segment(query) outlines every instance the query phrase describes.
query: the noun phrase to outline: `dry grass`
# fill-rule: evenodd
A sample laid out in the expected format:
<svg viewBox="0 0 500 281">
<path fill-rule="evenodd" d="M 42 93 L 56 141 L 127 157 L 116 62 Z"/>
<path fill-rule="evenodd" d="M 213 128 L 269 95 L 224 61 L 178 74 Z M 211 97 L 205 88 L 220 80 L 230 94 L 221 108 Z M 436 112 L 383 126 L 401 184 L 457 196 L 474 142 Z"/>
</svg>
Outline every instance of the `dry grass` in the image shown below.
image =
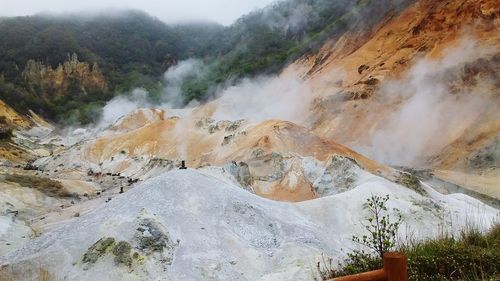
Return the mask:
<svg viewBox="0 0 500 281">
<path fill-rule="evenodd" d="M 9 267 L 5 267 L 0 269 L 0 281 L 13 281 L 30 280 L 37 281 L 35 280 L 42 281 L 55 281 L 55 278 L 48 270 L 41 266 L 39 266 L 38 269 L 29 269 L 24 272 L 15 272 Z"/>
<path fill-rule="evenodd" d="M 39 281 L 53 281 L 54 279 L 53 277 L 48 270 L 45 269 L 40 267 L 39 272 Z"/>
<path fill-rule="evenodd" d="M 11 182 L 16 183 L 24 187 L 34 188 L 47 195 L 53 197 L 58 197 L 62 198 L 67 197 L 75 197 L 74 193 L 67 191 L 60 182 L 52 180 L 48 178 L 26 175 L 21 175 L 16 174 L 12 175 L 6 175 L 5 180 Z"/>
</svg>

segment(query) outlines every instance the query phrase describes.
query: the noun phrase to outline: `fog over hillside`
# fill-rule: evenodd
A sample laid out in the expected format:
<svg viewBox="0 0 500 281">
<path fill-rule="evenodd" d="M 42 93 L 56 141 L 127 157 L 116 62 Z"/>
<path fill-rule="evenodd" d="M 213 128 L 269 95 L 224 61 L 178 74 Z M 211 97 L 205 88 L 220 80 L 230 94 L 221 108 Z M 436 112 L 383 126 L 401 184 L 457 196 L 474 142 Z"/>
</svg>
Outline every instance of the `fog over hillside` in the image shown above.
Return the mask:
<svg viewBox="0 0 500 281">
<path fill-rule="evenodd" d="M 58 15 L 69 13 L 81 14 L 90 13 L 104 13 L 108 14 L 110 10 L 118 10 L 137 9 L 142 10 L 158 18 L 167 23 L 176 23 L 190 21 L 213 21 L 221 24 L 228 25 L 242 15 L 258 8 L 261 8 L 275 1 L 272 0 L 248 0 L 230 1 L 226 0 L 204 1 L 180 1 L 128 0 L 124 1 L 108 0 L 99 1 L 93 0 L 87 1 L 71 2 L 60 0 L 36 1 L 38 0 L 22 0 L 4 4 L 0 12 L 0 16 L 24 16 L 39 13 Z"/>
</svg>

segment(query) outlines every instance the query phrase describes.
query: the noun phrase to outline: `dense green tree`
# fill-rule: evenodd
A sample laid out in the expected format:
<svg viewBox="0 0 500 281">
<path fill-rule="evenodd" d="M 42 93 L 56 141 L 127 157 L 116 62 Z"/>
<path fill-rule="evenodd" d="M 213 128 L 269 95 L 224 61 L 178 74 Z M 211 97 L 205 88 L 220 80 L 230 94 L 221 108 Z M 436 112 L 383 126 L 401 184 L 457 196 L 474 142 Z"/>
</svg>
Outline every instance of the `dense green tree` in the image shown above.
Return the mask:
<svg viewBox="0 0 500 281">
<path fill-rule="evenodd" d="M 68 120 L 67 115 L 84 114 L 92 111 L 83 109 L 88 102 L 95 107 L 116 95 L 125 93 L 136 87 L 143 87 L 158 94 L 163 82 L 163 73 L 171 66 L 182 60 L 193 57 L 202 59 L 207 64 L 206 74 L 187 77 L 182 86 L 185 104 L 193 99 L 204 100 L 211 96 L 216 85 L 221 83 L 236 82 L 241 78 L 278 72 L 288 63 L 301 56 L 318 48 L 327 40 L 335 40 L 351 27 L 360 32 L 369 31 L 375 23 L 387 15 L 396 13 L 412 0 L 290 0 L 281 1 L 243 16 L 230 26 L 225 27 L 211 23 L 197 23 L 177 25 L 168 25 L 140 11 L 130 11 L 82 16 L 45 16 L 41 15 L 0 19 L 0 97 L 20 111 L 32 109 L 54 120 Z M 71 54 L 76 54 L 79 60 L 98 67 L 105 77 L 108 87 L 104 90 L 87 89 L 78 81 L 71 81 L 66 93 L 55 95 L 58 89 L 49 89 L 46 85 L 31 83 L 22 76 L 28 61 L 34 61 L 56 70 Z M 88 120 L 92 118 L 79 117 L 75 119 Z"/>
</svg>

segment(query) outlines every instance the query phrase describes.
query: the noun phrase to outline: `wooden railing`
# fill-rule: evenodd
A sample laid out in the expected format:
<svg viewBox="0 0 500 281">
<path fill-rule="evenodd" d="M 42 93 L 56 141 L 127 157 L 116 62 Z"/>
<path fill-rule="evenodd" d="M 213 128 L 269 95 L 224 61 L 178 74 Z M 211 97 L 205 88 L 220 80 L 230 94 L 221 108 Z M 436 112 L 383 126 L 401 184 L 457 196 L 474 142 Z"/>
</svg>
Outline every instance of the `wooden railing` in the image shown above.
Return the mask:
<svg viewBox="0 0 500 281">
<path fill-rule="evenodd" d="M 383 268 L 381 269 L 368 272 L 331 279 L 331 281 L 408 281 L 407 266 L 407 259 L 404 254 L 398 253 L 385 253 L 383 259 Z"/>
</svg>

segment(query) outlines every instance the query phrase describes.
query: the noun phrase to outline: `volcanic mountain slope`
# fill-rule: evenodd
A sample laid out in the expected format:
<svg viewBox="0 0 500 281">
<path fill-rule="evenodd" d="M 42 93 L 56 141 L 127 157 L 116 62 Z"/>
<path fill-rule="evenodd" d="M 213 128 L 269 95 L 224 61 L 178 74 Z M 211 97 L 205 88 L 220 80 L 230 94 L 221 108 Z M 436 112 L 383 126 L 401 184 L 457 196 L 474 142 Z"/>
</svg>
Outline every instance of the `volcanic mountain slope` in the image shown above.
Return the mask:
<svg viewBox="0 0 500 281">
<path fill-rule="evenodd" d="M 18 144 L 14 142 L 12 140 L 16 133 L 26 132 L 35 126 L 38 128 L 34 130 L 49 130 L 53 129 L 52 126 L 34 112 L 29 111 L 29 115 L 24 115 L 17 112 L 12 108 L 1 100 L 0 101 L 0 163 L 6 162 L 19 164 L 23 164 L 38 157 L 47 155 L 38 151 L 29 148 L 22 144 L 23 138 L 15 138 L 19 140 Z"/>
<path fill-rule="evenodd" d="M 204 108 L 180 111 L 153 109 L 140 109 L 129 114 L 105 130 L 77 129 L 69 136 L 60 137 L 54 131 L 50 133 L 34 128 L 24 133 L 17 131 L 12 139 L 14 143 L 21 143 L 32 150 L 36 147 L 49 153 L 24 168 L 11 165 L 2 168 L 2 196 L 5 207 L 1 217 L 6 223 L 6 230 L 1 236 L 0 252 L 5 253 L 23 244 L 26 240 L 51 231 L 111 200 L 122 191 L 133 189 L 136 183 L 162 174 L 178 167 L 181 159 L 187 160 L 188 166 L 198 168 L 199 172 L 266 198 L 284 201 L 301 201 L 338 194 L 353 189 L 375 174 L 394 181 L 404 178 L 404 174 L 369 159 L 343 146 L 316 136 L 308 129 L 290 122 L 275 120 L 256 122 L 246 120 L 232 121 L 216 121 L 206 117 Z"/>
<path fill-rule="evenodd" d="M 228 103 L 227 95 L 188 110 L 137 109 L 108 127 L 102 125 L 59 132 L 39 125 L 29 130 L 14 130 L 10 143 L 23 148 L 35 160 L 24 167 L 7 158 L 1 166 L 0 253 L 0 279 L 29 280 L 47 274 L 56 279 L 109 279 L 146 280 L 162 276 L 174 280 L 302 280 L 311 277 L 310 267 L 321 253 L 337 258 L 344 255 L 340 249 L 353 248 L 351 236 L 362 232 L 363 204 L 370 194 L 391 195 L 390 206 L 401 210 L 410 230 L 415 230 L 418 238 L 433 236 L 442 228 L 455 234 L 467 221 L 486 229 L 499 217 L 498 210 L 459 192 L 461 186 L 470 187 L 497 198 L 498 182 L 499 87 L 498 76 L 499 11 L 494 1 L 416 1 L 398 16 L 387 18 L 367 33 L 354 28 L 339 40 L 328 43 L 316 54 L 305 57 L 290 66 L 277 79 L 298 89 L 298 96 L 289 95 L 290 88 L 271 87 L 261 96 L 256 86 L 249 91 L 262 101 L 256 105 L 278 111 L 279 101 L 290 107 L 282 119 L 250 115 L 251 109 L 237 118 L 226 118 L 219 110 L 240 104 L 235 110 L 256 107 L 239 95 L 231 96 L 237 103 Z M 398 170 L 399 165 L 427 170 L 409 173 Z M 181 160 L 186 160 L 190 170 L 168 172 L 179 167 Z M 288 80 L 299 72 L 303 81 Z M 462 179 L 469 173 L 476 173 L 465 184 Z"/>
<path fill-rule="evenodd" d="M 235 121 L 217 121 L 207 118 L 196 119 L 193 114 L 182 117 L 168 115 L 168 111 L 148 109 L 140 109 L 121 119 L 97 138 L 55 153 L 50 157 L 35 162 L 36 166 L 56 177 L 79 180 L 86 177 L 89 172 L 103 174 L 117 174 L 131 178 L 146 179 L 177 166 L 181 159 L 187 160 L 188 167 L 224 166 L 223 171 L 229 171 L 241 185 L 265 197 L 280 200 L 300 201 L 321 196 L 317 194 L 322 187 L 313 184 L 332 164 L 344 165 L 348 169 L 378 174 L 394 180 L 399 176 L 398 172 L 386 166 L 377 163 L 343 146 L 316 136 L 307 129 L 290 122 L 273 120 L 257 123 L 243 120 Z M 345 185 L 337 188 L 350 188 Z M 68 167 L 67 163 L 75 163 Z"/>
<path fill-rule="evenodd" d="M 43 274 L 55 279 L 146 280 L 161 278 L 173 280 L 306 280 L 314 275 L 314 261 L 324 253 L 328 256 L 339 257 L 344 255 L 340 249 L 348 249 L 354 246 L 350 241 L 352 234 L 362 230 L 363 202 L 370 194 L 391 194 L 390 207 L 398 207 L 410 228 L 418 238 L 433 235 L 440 229 L 439 224 L 461 228 L 466 221 L 477 220 L 490 221 L 498 215 L 498 211 L 466 196 L 458 194 L 445 196 L 428 189 L 430 197 L 425 197 L 376 176 L 367 179 L 352 190 L 336 195 L 300 203 L 287 203 L 265 200 L 238 187 L 192 170 L 167 173 L 147 181 L 130 191 L 116 197 L 108 203 L 81 217 L 73 219 L 61 227 L 34 240 L 18 250 L 0 258 L 0 277 L 9 280 L 26 280 L 37 279 Z"/>
<path fill-rule="evenodd" d="M 292 72 L 299 71 L 310 86 L 314 100 L 313 109 L 309 119 L 313 132 L 320 136 L 349 146 L 374 159 L 388 164 L 456 171 L 489 177 L 489 189 L 500 186 L 498 138 L 500 130 L 500 54 L 498 48 L 500 44 L 500 10 L 497 1 L 424 1 L 416 2 L 396 17 L 388 18 L 366 33 L 347 33 L 339 40 L 327 43 L 319 53 L 305 57 L 287 69 Z M 459 180 L 460 185 L 478 186 L 478 182 Z"/>
<path fill-rule="evenodd" d="M 313 93 L 320 96 L 315 114 L 331 114 L 315 116 L 314 130 L 322 135 L 332 137 L 343 143 L 366 142 L 378 123 L 383 122 L 385 116 L 395 111 L 405 96 L 393 93 L 398 99 L 390 103 L 382 95 L 384 89 L 380 85 L 383 81 L 405 78 L 411 68 L 422 58 L 447 64 L 443 67 L 449 77 L 445 82 L 451 84 L 461 82 L 465 85 L 448 85 L 456 88 L 448 89 L 450 94 L 458 94 L 481 83 L 493 82 L 493 85 L 485 85 L 485 89 L 480 93 L 470 94 L 487 94 L 498 98 L 498 47 L 500 36 L 497 31 L 499 24 L 498 19 L 499 9 L 494 1 L 417 1 L 414 5 L 398 16 L 380 24 L 370 34 L 346 34 L 342 39 L 328 44 L 317 54 L 299 61 L 292 67 L 306 70 L 306 78 L 313 88 Z M 453 57 L 446 57 L 447 53 L 456 51 L 457 45 L 468 38 L 475 43 L 465 42 L 464 53 L 455 53 Z M 436 70 L 431 68 L 439 65 L 430 64 L 422 66 L 427 74 L 436 75 Z M 425 80 L 420 82 L 434 83 L 442 81 Z M 399 91 L 411 91 L 402 87 Z M 489 86 L 496 87 L 490 90 Z"/>
<path fill-rule="evenodd" d="M 285 70 L 282 76 L 301 71 L 311 93 L 303 102 L 313 100 L 312 109 L 302 127 L 289 122 L 268 120 L 260 123 L 245 121 L 221 121 L 213 108 L 222 106 L 217 100 L 194 109 L 188 117 L 156 111 L 137 112 L 123 119 L 112 128 L 88 143 L 67 149 L 59 149 L 52 157 L 40 160 L 38 164 L 60 176 L 69 171 L 81 179 L 87 172 L 124 173 L 131 177 L 144 179 L 163 171 L 155 166 L 172 167 L 175 161 L 186 158 L 190 166 L 223 165 L 232 162 L 245 162 L 237 170 L 248 169 L 256 181 L 247 178 L 244 185 L 253 186 L 254 191 L 271 198 L 297 201 L 316 197 L 309 180 L 290 180 L 285 176 L 291 167 L 301 166 L 298 177 L 303 178 L 308 172 L 294 159 L 312 157 L 319 161 L 328 161 L 333 154 L 349 157 L 368 172 L 379 173 L 392 180 L 398 178 L 390 168 L 376 163 L 336 143 L 345 144 L 383 163 L 413 167 L 486 173 L 495 185 L 498 174 L 498 130 L 499 126 L 498 69 L 498 8 L 493 1 L 450 1 L 446 2 L 418 1 L 399 15 L 385 20 L 368 32 L 360 32 L 354 27 L 339 40 L 327 43 L 317 54 L 303 58 Z M 285 182 L 294 195 L 272 194 L 274 189 L 282 190 Z M 278 172 L 260 173 L 265 169 Z"/>
<path fill-rule="evenodd" d="M 28 128 L 30 125 L 29 121 L 22 115 L 17 112 L 9 106 L 2 101 L 0 99 L 0 116 L 3 116 L 8 122 L 16 125 L 22 128 Z"/>
</svg>

